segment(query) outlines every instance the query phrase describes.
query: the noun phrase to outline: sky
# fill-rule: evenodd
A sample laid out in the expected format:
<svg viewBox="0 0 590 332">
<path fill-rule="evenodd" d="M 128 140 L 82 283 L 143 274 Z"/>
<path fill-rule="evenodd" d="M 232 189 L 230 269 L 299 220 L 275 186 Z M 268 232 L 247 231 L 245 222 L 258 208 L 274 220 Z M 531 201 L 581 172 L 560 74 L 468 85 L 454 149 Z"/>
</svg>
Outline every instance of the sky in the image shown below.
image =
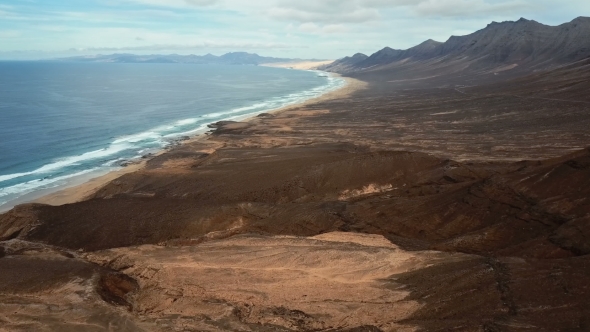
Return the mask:
<svg viewBox="0 0 590 332">
<path fill-rule="evenodd" d="M 359 52 L 370 55 L 386 46 L 398 49 L 406 49 L 429 39 L 445 42 L 452 35 L 465 35 L 485 27 L 488 23 L 515 20 L 523 17 L 551 25 L 559 25 L 580 16 L 590 16 L 590 0 L 332 0 L 56 0 L 0 0 L 0 59 L 23 60 L 85 55 L 120 53 L 149 54 L 222 54 L 233 51 L 244 51 L 267 56 L 309 59 L 336 59 Z"/>
</svg>

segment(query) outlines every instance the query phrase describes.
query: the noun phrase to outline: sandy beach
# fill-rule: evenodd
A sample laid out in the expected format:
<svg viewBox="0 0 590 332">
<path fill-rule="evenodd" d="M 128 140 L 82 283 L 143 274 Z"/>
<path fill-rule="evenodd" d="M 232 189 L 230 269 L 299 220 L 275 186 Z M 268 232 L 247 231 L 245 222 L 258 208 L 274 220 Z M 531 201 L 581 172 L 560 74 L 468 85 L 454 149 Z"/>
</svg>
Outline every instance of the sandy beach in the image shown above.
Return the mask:
<svg viewBox="0 0 590 332">
<path fill-rule="evenodd" d="M 91 196 L 107 184 L 125 174 L 131 173 L 140 170 L 145 167 L 147 161 L 143 160 L 124 167 L 123 168 L 98 177 L 87 179 L 82 179 L 83 183 L 74 185 L 63 189 L 51 190 L 46 194 L 28 195 L 14 202 L 14 205 L 22 204 L 30 202 L 57 206 L 67 204 L 83 201 Z M 364 82 L 349 78 L 343 78 L 346 83 L 341 87 L 334 91 L 328 92 L 318 97 L 310 99 L 300 103 L 267 112 L 273 114 L 280 112 L 303 107 L 309 104 L 341 98 L 348 96 L 354 92 L 366 88 L 367 84 Z M 204 134 L 199 134 L 187 140 L 179 142 L 182 144 L 188 144 L 197 142 L 207 145 L 208 136 Z M 217 147 L 221 146 L 211 142 L 210 147 L 203 148 L 200 152 L 213 153 Z M 317 65 L 318 63 L 304 62 L 296 69 L 311 69 L 310 65 Z M 248 116 L 240 121 L 255 121 L 258 116 Z M 158 152 L 151 158 L 165 153 L 168 149 Z M 1 212 L 8 211 L 11 207 L 7 206 Z M 277 68 L 285 66 L 277 64 Z M 43 195 L 40 197 L 34 197 L 39 195 Z M 337 74 L 330 74 L 337 76 Z"/>
<path fill-rule="evenodd" d="M 145 162 L 140 162 L 132 165 L 126 166 L 119 170 L 110 172 L 102 176 L 90 179 L 87 181 L 81 184 L 59 190 L 36 199 L 31 203 L 36 203 L 52 205 L 60 205 L 73 203 L 81 201 L 92 195 L 99 189 L 108 183 L 125 174 L 133 172 L 141 169 L 145 166 Z"/>
</svg>

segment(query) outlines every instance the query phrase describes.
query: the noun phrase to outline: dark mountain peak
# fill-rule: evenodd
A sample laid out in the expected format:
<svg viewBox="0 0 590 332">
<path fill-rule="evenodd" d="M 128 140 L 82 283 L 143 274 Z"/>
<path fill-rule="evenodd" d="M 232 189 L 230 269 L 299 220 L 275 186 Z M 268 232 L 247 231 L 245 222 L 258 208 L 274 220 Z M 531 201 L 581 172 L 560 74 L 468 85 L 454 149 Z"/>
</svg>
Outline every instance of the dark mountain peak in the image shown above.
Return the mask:
<svg viewBox="0 0 590 332">
<path fill-rule="evenodd" d="M 427 50 L 435 48 L 443 43 L 430 39 L 429 39 L 407 50 Z"/>
<path fill-rule="evenodd" d="M 521 17 L 519 20 L 515 21 L 507 21 L 499 22 L 493 21 L 480 31 L 492 28 L 514 27 L 517 26 L 546 26 L 534 20 L 530 20 Z"/>
<path fill-rule="evenodd" d="M 385 47 L 377 52 L 368 57 L 364 54 L 356 57 L 362 62 L 357 60 L 355 64 L 364 68 L 369 68 L 380 65 L 385 65 L 397 61 L 410 58 L 417 59 L 425 58 L 432 55 L 433 51 L 442 44 L 442 43 L 429 39 L 420 44 L 406 50 L 394 49 L 390 47 Z"/>
<path fill-rule="evenodd" d="M 521 25 L 529 27 L 547 27 L 547 25 L 545 25 L 534 20 L 530 20 L 522 18 L 515 22 L 516 25 Z"/>
<path fill-rule="evenodd" d="M 393 49 L 389 47 L 384 47 L 384 48 L 374 54 L 370 56 L 370 58 L 377 57 L 390 56 L 394 56 L 402 52 L 401 50 Z"/>
<path fill-rule="evenodd" d="M 429 39 L 413 47 L 406 50 L 402 51 L 397 55 L 395 60 L 400 60 L 407 59 L 411 58 L 415 60 L 427 58 L 432 56 L 435 51 L 442 45 L 442 43 Z"/>
<path fill-rule="evenodd" d="M 378 52 L 381 52 L 387 53 L 389 52 L 393 52 L 398 51 L 389 47 L 385 47 Z"/>
<path fill-rule="evenodd" d="M 514 21 L 503 21 L 501 22 L 493 21 L 486 26 L 487 27 L 478 31 L 480 31 L 485 30 L 491 28 L 496 28 L 506 26 L 512 26 L 518 23 L 526 23 L 526 20 L 522 18 L 520 19 L 522 20 Z M 525 21 L 520 21 L 523 20 Z"/>
<path fill-rule="evenodd" d="M 571 21 L 572 22 L 585 22 L 590 23 L 590 17 L 580 16 Z"/>
<path fill-rule="evenodd" d="M 346 64 L 349 64 L 357 63 L 364 60 L 368 58 L 368 56 L 364 54 L 360 53 L 357 53 L 352 56 L 348 56 L 343 58 L 337 61 L 348 63 Z"/>
<path fill-rule="evenodd" d="M 568 23 L 563 24 L 563 26 L 568 26 L 576 27 L 581 26 L 583 27 L 590 26 L 590 17 L 583 17 L 581 16 L 577 18 Z"/>
<path fill-rule="evenodd" d="M 459 71 L 465 71 L 495 74 L 497 70 L 502 71 L 526 72 L 528 70 L 543 68 L 551 68 L 584 59 L 590 57 L 590 17 L 578 17 L 570 22 L 557 26 L 546 25 L 533 20 L 522 18 L 516 21 L 492 22 L 482 29 L 464 36 L 452 36 L 443 44 L 430 39 L 425 41 L 418 45 L 406 50 L 396 50 L 389 47 L 385 47 L 364 60 L 344 68 L 344 72 L 383 71 L 394 71 L 394 68 L 400 69 L 413 68 L 414 64 L 429 60 L 429 66 L 438 67 L 448 70 L 455 67 Z M 416 67 L 417 71 L 422 68 Z"/>
<path fill-rule="evenodd" d="M 370 57 L 362 53 L 357 53 L 350 57 L 348 56 L 342 59 L 343 62 L 344 60 L 347 64 L 351 64 L 358 63 Z"/>
<path fill-rule="evenodd" d="M 436 41 L 432 39 L 429 39 L 420 44 L 421 45 L 432 45 L 430 44 L 439 45 L 443 43 Z"/>
<path fill-rule="evenodd" d="M 361 53 L 357 53 L 352 56 L 348 56 L 341 59 L 337 60 L 330 64 L 318 67 L 322 70 L 335 71 L 346 71 L 350 69 L 359 63 L 367 59 L 369 57 L 366 55 Z"/>
</svg>

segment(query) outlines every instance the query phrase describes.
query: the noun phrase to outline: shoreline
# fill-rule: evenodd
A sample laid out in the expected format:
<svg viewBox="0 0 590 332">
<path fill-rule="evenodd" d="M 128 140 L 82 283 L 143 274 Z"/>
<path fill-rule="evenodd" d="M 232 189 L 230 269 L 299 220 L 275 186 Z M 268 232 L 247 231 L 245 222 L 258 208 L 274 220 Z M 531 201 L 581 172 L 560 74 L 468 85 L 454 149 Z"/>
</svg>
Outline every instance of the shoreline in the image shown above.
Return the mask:
<svg viewBox="0 0 590 332">
<path fill-rule="evenodd" d="M 19 205 L 26 204 L 43 204 L 55 206 L 70 204 L 86 200 L 88 198 L 110 182 L 126 174 L 142 170 L 149 160 L 175 149 L 178 145 L 173 145 L 162 149 L 151 155 L 147 158 L 115 170 L 109 171 L 97 176 L 93 173 L 82 175 L 77 178 L 73 178 L 68 184 L 59 187 L 44 189 L 27 194 L 5 204 L 6 206 L 0 207 L 0 214 L 7 212 Z M 339 77 L 344 80 L 344 84 L 335 90 L 327 91 L 323 94 L 310 99 L 305 100 L 298 103 L 254 114 L 249 114 L 241 116 L 230 117 L 225 121 L 248 122 L 256 119 L 259 114 L 266 113 L 270 113 L 274 114 L 294 108 L 299 108 L 317 102 L 341 98 L 366 87 L 366 83 L 355 79 L 343 77 L 337 74 L 331 73 L 329 74 L 335 77 Z M 179 145 L 184 145 L 199 142 L 203 142 L 209 140 L 209 135 L 205 134 L 211 129 L 207 128 L 203 132 L 199 132 L 195 134 L 188 139 L 178 142 Z M 216 147 L 209 150 L 212 152 L 216 150 Z"/>
</svg>

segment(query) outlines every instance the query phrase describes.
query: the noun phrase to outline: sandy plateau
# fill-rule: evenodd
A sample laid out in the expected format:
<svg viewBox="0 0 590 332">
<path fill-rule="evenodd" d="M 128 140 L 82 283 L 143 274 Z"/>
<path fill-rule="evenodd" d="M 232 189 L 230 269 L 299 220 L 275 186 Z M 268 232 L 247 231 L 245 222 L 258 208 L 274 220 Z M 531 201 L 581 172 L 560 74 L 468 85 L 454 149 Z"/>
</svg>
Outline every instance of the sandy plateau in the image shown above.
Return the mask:
<svg viewBox="0 0 590 332">
<path fill-rule="evenodd" d="M 421 306 L 418 302 L 406 299 L 409 292 L 393 280 L 396 275 L 422 268 L 444 258 L 460 259 L 458 255 L 429 252 L 412 253 L 401 250 L 381 236 L 335 232 L 312 237 L 277 236 L 273 237 L 244 235 L 187 247 L 144 246 L 116 249 L 87 254 L 85 258 L 100 265 L 121 271 L 137 280 L 140 290 L 131 297 L 134 311 L 142 321 L 154 321 L 161 330 L 195 330 L 206 331 L 229 330 L 337 330 L 362 326 L 374 326 L 382 329 L 411 331 L 415 329 L 400 322 L 409 317 Z"/>
<path fill-rule="evenodd" d="M 69 252 L 46 246 L 15 240 L 4 242 L 7 257 L 0 262 L 3 269 L 2 280 L 0 314 L 3 324 L 0 331 L 95 331 L 106 330 L 129 331 L 238 331 L 340 330 L 361 326 L 361 330 L 371 331 L 375 328 L 400 331 L 416 331 L 415 327 L 402 323 L 420 308 L 421 304 L 408 298 L 409 291 L 395 280 L 397 275 L 421 269 L 441 261 L 459 261 L 467 259 L 468 255 L 433 252 L 406 252 L 379 235 L 333 232 L 311 237 L 244 235 L 187 246 L 166 246 L 148 245 L 84 253 Z M 31 271 L 42 272 L 46 281 L 39 284 L 30 276 L 21 279 L 11 273 L 21 273 L 24 266 Z M 104 300 L 122 307 L 109 306 Z"/>
</svg>

